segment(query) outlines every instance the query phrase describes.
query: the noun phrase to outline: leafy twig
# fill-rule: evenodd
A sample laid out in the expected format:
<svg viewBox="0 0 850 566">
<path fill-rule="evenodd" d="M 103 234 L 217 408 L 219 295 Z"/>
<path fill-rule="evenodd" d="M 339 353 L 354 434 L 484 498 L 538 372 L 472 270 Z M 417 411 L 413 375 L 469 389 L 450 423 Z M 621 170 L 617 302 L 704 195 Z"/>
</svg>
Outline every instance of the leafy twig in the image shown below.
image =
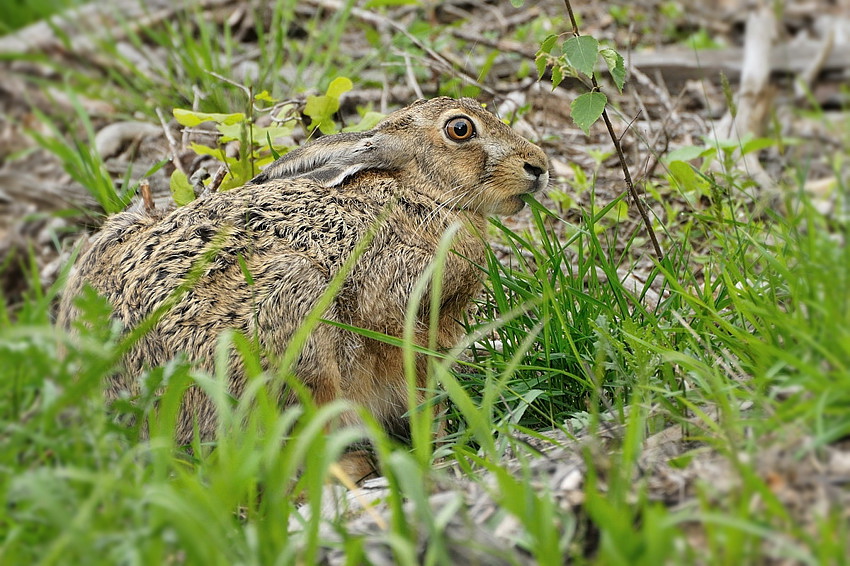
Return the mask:
<svg viewBox="0 0 850 566">
<path fill-rule="evenodd" d="M 634 202 L 648 231 L 657 259 L 661 262 L 664 256 L 653 228 L 648 214 L 633 183 L 625 158 L 621 145 L 608 115 L 607 109 L 602 109 L 602 117 L 614 146 L 618 156 L 630 196 Z M 569 0 L 564 0 L 566 9 L 572 26 L 572 32 L 575 37 L 579 37 L 580 34 L 576 20 Z M 599 91 L 600 89 L 594 73 L 590 72 L 590 76 L 591 84 L 594 91 Z"/>
</svg>

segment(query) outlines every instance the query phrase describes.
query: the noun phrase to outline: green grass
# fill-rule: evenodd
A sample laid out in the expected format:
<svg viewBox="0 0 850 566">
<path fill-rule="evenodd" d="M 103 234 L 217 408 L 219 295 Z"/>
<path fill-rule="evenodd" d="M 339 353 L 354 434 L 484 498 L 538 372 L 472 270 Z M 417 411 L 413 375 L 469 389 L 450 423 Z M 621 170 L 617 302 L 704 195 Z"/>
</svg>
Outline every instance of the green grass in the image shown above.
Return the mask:
<svg viewBox="0 0 850 566">
<path fill-rule="evenodd" d="M 4 6 L 4 16 L 0 24 L 0 35 L 6 34 L 42 20 L 66 10 L 83 4 L 83 0 L 9 0 Z"/>
<path fill-rule="evenodd" d="M 496 224 L 508 242 L 532 253 L 510 269 L 493 260 L 487 265 L 490 294 L 478 323 L 478 358 L 453 373 L 450 359 L 434 364 L 434 373 L 451 403 L 455 432 L 435 454 L 462 462 L 474 477 L 486 469 L 498 477 L 497 504 L 526 528 L 527 547 L 541 564 L 574 559 L 626 564 L 692 561 L 708 552 L 712 563 L 753 562 L 772 544 L 805 563 L 843 563 L 847 552 L 846 526 L 837 514 L 827 515 L 814 527 L 799 524 L 769 488 L 757 462 L 764 440 L 781 443 L 784 431 L 811 437 L 801 455 L 846 436 L 850 422 L 850 307 L 846 295 L 835 291 L 850 288 L 850 251 L 836 239 L 846 235 L 847 227 L 817 214 L 802 195 L 791 195 L 792 213 L 753 223 L 717 223 L 709 228 L 723 256 L 699 277 L 682 261 L 657 267 L 670 292 L 658 306 L 643 304 L 619 283 L 614 265 L 592 226 L 599 218 L 588 215 L 570 240 L 555 240 L 552 216 L 535 205 L 535 234 L 520 235 Z M 323 429 L 342 405 L 281 412 L 270 402 L 273 377 L 257 372 L 244 399 L 230 401 L 223 391 L 224 372 L 203 376 L 179 361 L 149 374 L 150 393 L 137 415 L 151 424 L 151 441 L 139 441 L 137 431 L 116 425 L 103 409 L 102 388 L 121 348 L 120 334 L 103 321 L 109 307 L 93 296 L 83 301 L 86 320 L 99 321 L 74 341 L 49 323 L 48 309 L 57 290 L 35 288 L 21 311 L 3 314 L 0 335 L 1 488 L 7 502 L 0 520 L 2 563 L 268 563 L 313 562 L 324 545 L 317 513 L 306 521 L 296 514 L 296 495 L 302 492 L 315 510 L 328 495 L 323 489 L 334 460 L 356 436 L 349 430 L 327 435 Z M 550 493 L 502 468 L 505 435 L 517 430 L 546 430 L 572 419 L 592 429 L 611 416 L 625 425 L 618 446 L 605 462 L 589 452 L 583 518 L 560 508 Z M 427 433 L 414 434 L 413 451 L 394 445 L 374 426 L 369 432 L 391 485 L 390 518 L 384 536 L 399 563 L 416 563 L 416 542 L 425 532 L 430 563 L 448 564 L 444 520 L 427 502 L 433 450 Z M 721 497 L 704 485 L 693 502 L 675 511 L 652 501 L 636 467 L 644 438 L 669 423 L 685 422 L 698 416 L 697 441 L 730 462 L 729 473 L 739 487 Z M 220 399 L 221 432 L 214 446 L 196 443 L 192 454 L 174 446 L 171 433 L 181 393 L 194 382 Z M 683 545 L 685 524 L 697 524 L 706 537 L 707 551 Z M 583 559 L 583 543 L 571 537 L 595 531 L 599 548 Z M 356 561 L 363 538 L 349 533 L 340 542 Z M 777 397 L 777 388 L 799 387 L 790 397 Z M 501 339 L 503 348 L 494 348 L 484 337 Z M 404 498 L 414 502 L 413 510 L 402 511 Z M 430 431 L 428 417 L 417 426 Z M 753 516 L 753 500 L 763 501 Z"/>
<path fill-rule="evenodd" d="M 811 517 L 787 504 L 773 486 L 765 454 L 784 448 L 786 466 L 801 465 L 850 433 L 850 280 L 846 178 L 836 157 L 836 213 L 819 214 L 800 186 L 786 180 L 784 212 L 763 211 L 740 176 L 731 150 L 723 157 L 724 175 L 675 166 L 648 191 L 666 215 L 656 220 L 668 254 L 637 292 L 623 284 L 620 275 L 647 240 L 639 231 L 619 246 L 621 200 L 582 208 L 576 225 L 532 200 L 532 228 L 519 233 L 494 220 L 490 235 L 514 251 L 509 266 L 499 262 L 494 251 L 481 268 L 487 291 L 466 323 L 470 339 L 447 356 L 431 356 L 432 394 L 449 405 L 449 436 L 441 444 L 432 444 L 433 414 L 412 406 L 413 446 L 398 446 L 372 423 L 362 432 L 325 430 L 343 404 L 280 411 L 271 400 L 285 375 L 263 373 L 249 340 L 237 335 L 221 339 L 219 371 L 204 375 L 180 359 L 146 374 L 141 398 L 115 407 L 124 424 L 104 408 L 103 389 L 128 341 L 108 320 L 109 306 L 92 294 L 81 298 L 83 322 L 74 338 L 51 323 L 51 312 L 62 283 L 43 290 L 33 267 L 29 295 L 13 311 L 0 300 L 0 518 L 0 564 L 313 564 L 328 547 L 342 551 L 351 564 L 364 563 L 367 542 L 380 541 L 398 564 L 450 564 L 455 509 L 434 507 L 428 495 L 447 475 L 436 464 L 451 464 L 496 501 L 495 518 L 512 517 L 519 527 L 518 547 L 540 564 L 757 563 L 776 553 L 806 564 L 847 564 L 850 539 L 842 508 Z M 114 94 L 122 109 L 191 107 L 194 86 L 205 94 L 200 110 L 230 112 L 244 108 L 245 92 L 207 72 L 226 73 L 241 47 L 220 25 L 186 14 L 164 28 L 128 31 L 136 46 L 155 45 L 169 50 L 168 67 L 145 73 L 114 52 L 114 67 L 91 74 L 69 73 L 66 84 L 72 94 Z M 329 21 L 306 22 L 323 33 L 299 48 L 284 31 L 293 25 L 294 2 L 276 2 L 258 41 L 264 54 L 253 90 L 268 89 L 280 98 L 309 84 L 321 92 L 336 74 L 356 74 L 363 62 L 345 61 L 335 41 L 351 21 L 344 10 Z M 383 527 L 368 536 L 347 530 L 344 517 L 323 520 L 317 511 L 330 500 L 336 458 L 363 435 L 372 441 L 389 486 Z M 574 512 L 531 473 L 536 454 L 512 438 L 517 432 L 540 433 L 556 428 L 585 435 L 583 503 Z M 686 449 L 667 462 L 674 470 L 713 453 L 725 476 L 695 484 L 693 498 L 673 508 L 655 499 L 643 441 L 674 424 L 684 432 Z M 72 123 L 83 127 L 79 143 L 63 143 L 63 125 L 37 140 L 62 160 L 71 176 L 89 188 L 105 211 L 121 210 L 130 194 L 120 192 L 90 147 L 94 128 L 79 104 Z M 216 398 L 221 429 L 215 442 L 176 447 L 171 434 L 182 394 L 192 384 Z M 245 357 L 251 380 L 244 397 L 232 400 L 223 388 L 225 351 L 232 345 Z M 509 471 L 504 461 L 509 450 L 526 462 L 519 473 Z M 272 76 L 286 61 L 296 65 L 291 77 Z M 151 430 L 150 440 L 139 439 L 142 422 Z M 602 433 L 619 424 L 614 440 Z M 298 512 L 304 500 L 310 514 Z"/>
</svg>

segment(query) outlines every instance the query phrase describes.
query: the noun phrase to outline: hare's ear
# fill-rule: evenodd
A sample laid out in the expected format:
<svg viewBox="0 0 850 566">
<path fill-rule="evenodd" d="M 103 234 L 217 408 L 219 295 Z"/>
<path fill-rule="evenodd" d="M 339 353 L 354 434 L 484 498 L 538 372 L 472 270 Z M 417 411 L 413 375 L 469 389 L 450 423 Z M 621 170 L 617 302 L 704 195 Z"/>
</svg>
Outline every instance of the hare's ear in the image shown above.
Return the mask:
<svg viewBox="0 0 850 566">
<path fill-rule="evenodd" d="M 258 184 L 277 179 L 292 179 L 299 178 L 310 179 L 326 187 L 336 187 L 356 173 L 367 170 L 382 170 L 387 171 L 401 169 L 410 159 L 410 152 L 406 152 L 392 136 L 374 130 L 366 132 L 337 134 L 320 138 L 314 142 L 290 152 L 271 164 L 260 174 L 250 181 L 250 184 Z"/>
</svg>

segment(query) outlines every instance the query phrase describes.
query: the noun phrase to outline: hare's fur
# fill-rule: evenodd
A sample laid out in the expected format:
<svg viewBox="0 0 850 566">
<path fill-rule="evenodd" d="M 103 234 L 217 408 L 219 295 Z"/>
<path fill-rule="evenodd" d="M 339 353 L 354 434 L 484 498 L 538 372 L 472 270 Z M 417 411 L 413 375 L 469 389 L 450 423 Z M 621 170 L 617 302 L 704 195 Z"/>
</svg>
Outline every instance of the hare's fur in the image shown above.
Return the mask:
<svg viewBox="0 0 850 566">
<path fill-rule="evenodd" d="M 548 180 L 546 155 L 472 100 L 440 98 L 416 103 L 393 114 L 369 132 L 324 137 L 279 159 L 248 185 L 226 192 L 216 193 L 160 216 L 126 212 L 111 218 L 82 255 L 70 277 L 60 309 L 59 321 L 67 326 L 75 315 L 73 300 L 87 283 L 108 299 L 125 328 L 132 328 L 169 300 L 176 302 L 125 357 L 123 369 L 108 385 L 109 398 L 139 392 L 139 376 L 144 368 L 165 363 L 181 351 L 201 367 L 211 371 L 218 335 L 230 328 L 257 339 L 267 361 L 284 352 L 292 335 L 362 238 L 376 226 L 376 233 L 322 318 L 401 337 L 405 314 L 414 286 L 434 259 L 440 239 L 449 228 L 459 226 L 444 268 L 437 335 L 438 348 L 451 348 L 462 337 L 458 321 L 480 288 L 480 266 L 486 257 L 481 235 L 486 232 L 486 214 L 513 214 L 523 207 L 522 195 L 542 189 Z M 400 349 L 323 323 L 310 334 L 293 371 L 320 404 L 341 398 L 362 405 L 393 435 L 407 439 L 407 389 Z M 195 422 L 204 438 L 212 436 L 216 425 L 213 404 L 198 388 L 189 388 L 179 419 L 177 439 L 188 442 Z M 444 125 L 457 116 L 469 119 L 476 134 L 464 142 L 451 140 Z M 230 392 L 238 397 L 246 384 L 239 355 L 231 353 Z M 423 297 L 416 327 L 418 343 L 427 344 L 430 296 Z M 419 386 L 425 386 L 424 360 L 417 361 Z M 185 284 L 194 265 L 203 271 L 191 285 Z M 245 268 L 254 284 L 246 281 Z"/>
</svg>

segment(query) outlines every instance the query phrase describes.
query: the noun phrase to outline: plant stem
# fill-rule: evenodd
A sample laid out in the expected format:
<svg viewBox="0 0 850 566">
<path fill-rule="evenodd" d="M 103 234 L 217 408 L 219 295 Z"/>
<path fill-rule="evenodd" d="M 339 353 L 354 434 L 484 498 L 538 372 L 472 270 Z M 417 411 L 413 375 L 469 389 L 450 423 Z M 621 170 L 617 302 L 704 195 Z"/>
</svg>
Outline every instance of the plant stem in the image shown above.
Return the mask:
<svg viewBox="0 0 850 566">
<path fill-rule="evenodd" d="M 638 210 L 644 224 L 649 234 L 654 250 L 656 256 L 659 262 L 663 261 L 664 256 L 653 228 L 648 214 L 644 205 L 635 187 L 630 174 L 620 142 L 614 130 L 606 109 L 602 111 L 602 117 L 614 146 L 618 156 L 629 193 Z M 572 33 L 577 37 L 580 35 L 577 23 L 569 0 L 564 0 L 566 9 L 572 26 Z M 600 91 L 594 72 L 590 77 L 593 90 Z"/>
</svg>

